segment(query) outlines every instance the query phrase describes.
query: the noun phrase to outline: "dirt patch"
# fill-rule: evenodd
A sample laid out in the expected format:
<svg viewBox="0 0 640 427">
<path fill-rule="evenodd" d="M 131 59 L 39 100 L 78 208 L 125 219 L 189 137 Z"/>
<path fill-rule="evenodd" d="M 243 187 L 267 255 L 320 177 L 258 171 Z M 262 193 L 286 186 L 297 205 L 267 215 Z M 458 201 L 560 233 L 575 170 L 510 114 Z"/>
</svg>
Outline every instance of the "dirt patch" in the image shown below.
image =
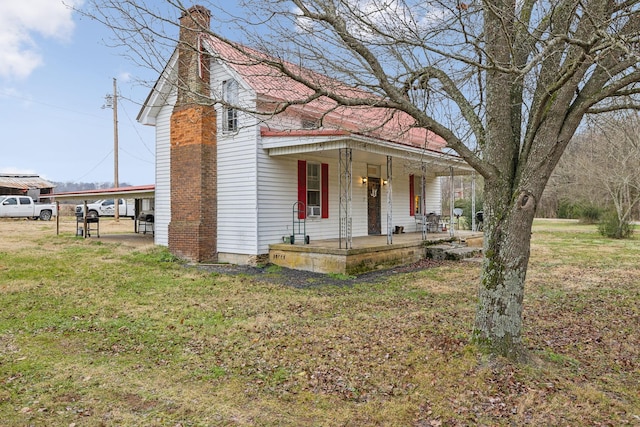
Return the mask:
<svg viewBox="0 0 640 427">
<path fill-rule="evenodd" d="M 50 221 L 46 221 L 23 219 L 4 218 L 0 219 L 0 251 L 11 250 L 33 247 L 33 240 L 47 236 L 76 236 L 78 226 L 75 216 L 65 216 L 58 219 L 54 218 Z M 153 234 L 134 233 L 134 221 L 128 218 L 123 218 L 116 222 L 113 218 L 100 218 L 100 239 L 94 231 L 89 239 L 93 241 L 111 242 L 138 247 L 148 245 L 153 245 Z"/>
</svg>

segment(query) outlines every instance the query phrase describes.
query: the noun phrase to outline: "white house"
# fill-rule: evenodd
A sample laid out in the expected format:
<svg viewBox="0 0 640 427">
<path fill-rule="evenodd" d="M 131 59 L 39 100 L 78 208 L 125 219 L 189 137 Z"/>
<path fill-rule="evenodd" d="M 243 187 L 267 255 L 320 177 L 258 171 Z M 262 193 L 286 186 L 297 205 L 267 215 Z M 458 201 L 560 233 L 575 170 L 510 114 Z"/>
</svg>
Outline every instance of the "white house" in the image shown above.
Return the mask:
<svg viewBox="0 0 640 427">
<path fill-rule="evenodd" d="M 255 61 L 260 53 L 228 43 L 200 29 L 209 27 L 209 11 L 196 5 L 181 17 L 181 41 L 140 112 L 138 121 L 156 127 L 156 161 L 155 240 L 158 245 L 168 245 L 173 253 L 198 261 L 214 260 L 241 264 L 254 262 L 268 254 L 271 245 L 294 238 L 295 244 L 303 244 L 306 236 L 295 236 L 302 221 L 310 240 L 338 239 L 347 248 L 354 236 L 389 235 L 399 226 L 409 231 L 416 231 L 416 219 L 428 213 L 441 214 L 440 176 L 449 175 L 453 169 L 467 173 L 471 169 L 457 157 L 443 153 L 444 141 L 423 129 L 413 128 L 410 117 L 379 108 L 343 108 L 324 98 L 304 105 L 290 105 L 284 112 L 273 113 L 288 102 L 303 99 L 310 91 L 272 68 Z M 310 76 L 325 84 L 339 85 L 348 96 L 373 96 L 347 87 L 335 81 L 309 72 Z"/>
</svg>

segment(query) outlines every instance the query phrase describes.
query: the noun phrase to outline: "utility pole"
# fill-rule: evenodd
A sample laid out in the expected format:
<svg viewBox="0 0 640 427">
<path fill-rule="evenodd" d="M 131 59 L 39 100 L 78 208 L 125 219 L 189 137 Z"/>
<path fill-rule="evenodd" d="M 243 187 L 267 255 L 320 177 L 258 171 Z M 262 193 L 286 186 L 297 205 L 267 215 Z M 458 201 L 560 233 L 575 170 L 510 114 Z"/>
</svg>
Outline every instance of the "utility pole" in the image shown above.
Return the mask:
<svg viewBox="0 0 640 427">
<path fill-rule="evenodd" d="M 117 107 L 118 103 L 117 96 L 117 83 L 116 78 L 113 78 L 113 110 L 114 132 L 114 187 L 119 188 L 118 166 L 118 155 L 119 151 L 118 144 L 118 130 Z M 119 203 L 120 197 L 114 199 L 114 206 L 115 210 L 114 214 L 115 221 L 118 222 L 119 220 Z"/>
<path fill-rule="evenodd" d="M 113 78 L 113 95 L 107 94 L 105 98 L 106 101 L 102 108 L 112 108 L 113 110 L 114 143 L 114 188 L 119 188 L 118 165 L 118 129 L 117 106 L 118 101 L 117 98 L 117 82 L 116 78 Z M 114 198 L 114 210 L 115 208 L 114 217 L 117 223 L 119 220 L 119 198 Z"/>
<path fill-rule="evenodd" d="M 117 107 L 118 103 L 117 94 L 117 82 L 116 78 L 113 78 L 113 104 L 114 138 L 114 187 L 119 188 L 118 166 L 118 154 L 119 150 L 118 145 L 118 124 Z"/>
</svg>

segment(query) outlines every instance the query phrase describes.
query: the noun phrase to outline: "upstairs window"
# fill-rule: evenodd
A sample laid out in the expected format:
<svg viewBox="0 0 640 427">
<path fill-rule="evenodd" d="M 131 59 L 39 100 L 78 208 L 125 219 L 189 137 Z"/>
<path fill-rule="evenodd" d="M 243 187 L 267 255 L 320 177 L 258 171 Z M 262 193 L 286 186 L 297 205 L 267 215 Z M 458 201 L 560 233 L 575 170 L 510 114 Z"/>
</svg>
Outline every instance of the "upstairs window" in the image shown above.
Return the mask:
<svg viewBox="0 0 640 427">
<path fill-rule="evenodd" d="M 320 126 L 320 122 L 319 120 L 309 116 L 303 116 L 301 119 L 301 125 L 302 129 L 318 129 Z"/>
<path fill-rule="evenodd" d="M 237 131 L 238 127 L 238 112 L 236 108 L 238 104 L 239 94 L 239 83 L 235 80 L 232 79 L 224 81 L 222 85 L 223 95 L 223 99 L 222 126 L 224 131 L 231 132 Z"/>
</svg>

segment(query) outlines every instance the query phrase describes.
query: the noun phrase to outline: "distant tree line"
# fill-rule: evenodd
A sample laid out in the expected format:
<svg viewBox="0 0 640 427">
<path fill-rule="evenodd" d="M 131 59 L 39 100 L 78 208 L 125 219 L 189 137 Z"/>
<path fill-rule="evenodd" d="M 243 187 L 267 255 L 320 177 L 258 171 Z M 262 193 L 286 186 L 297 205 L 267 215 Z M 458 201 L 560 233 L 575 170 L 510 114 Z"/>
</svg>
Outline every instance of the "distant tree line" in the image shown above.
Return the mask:
<svg viewBox="0 0 640 427">
<path fill-rule="evenodd" d="M 87 190 L 97 190 L 110 188 L 114 187 L 112 182 L 61 182 L 51 181 L 55 186 L 55 193 L 71 192 Z M 126 187 L 131 185 L 127 183 L 120 183 L 120 187 Z"/>
<path fill-rule="evenodd" d="M 546 217 L 575 218 L 587 223 L 598 223 L 601 233 L 610 237 L 621 238 L 628 237 L 632 231 L 631 222 L 640 220 L 640 116 L 635 112 L 604 115 L 588 123 L 585 129 L 574 137 L 550 179 L 538 210 L 538 215 Z"/>
<path fill-rule="evenodd" d="M 640 115 L 636 112 L 602 114 L 592 118 L 571 141 L 549 181 L 536 211 L 536 217 L 578 219 L 584 223 L 598 224 L 599 230 L 603 235 L 614 238 L 628 238 L 633 232 L 632 222 L 640 220 Z M 454 185 L 451 186 L 449 177 L 442 178 L 442 192 L 443 212 L 449 212 L 452 187 L 455 194 L 454 207 L 463 209 L 464 225 L 469 229 L 471 222 L 471 177 L 454 177 Z M 483 210 L 483 193 L 481 185 L 476 185 L 476 195 L 475 212 Z"/>
</svg>

